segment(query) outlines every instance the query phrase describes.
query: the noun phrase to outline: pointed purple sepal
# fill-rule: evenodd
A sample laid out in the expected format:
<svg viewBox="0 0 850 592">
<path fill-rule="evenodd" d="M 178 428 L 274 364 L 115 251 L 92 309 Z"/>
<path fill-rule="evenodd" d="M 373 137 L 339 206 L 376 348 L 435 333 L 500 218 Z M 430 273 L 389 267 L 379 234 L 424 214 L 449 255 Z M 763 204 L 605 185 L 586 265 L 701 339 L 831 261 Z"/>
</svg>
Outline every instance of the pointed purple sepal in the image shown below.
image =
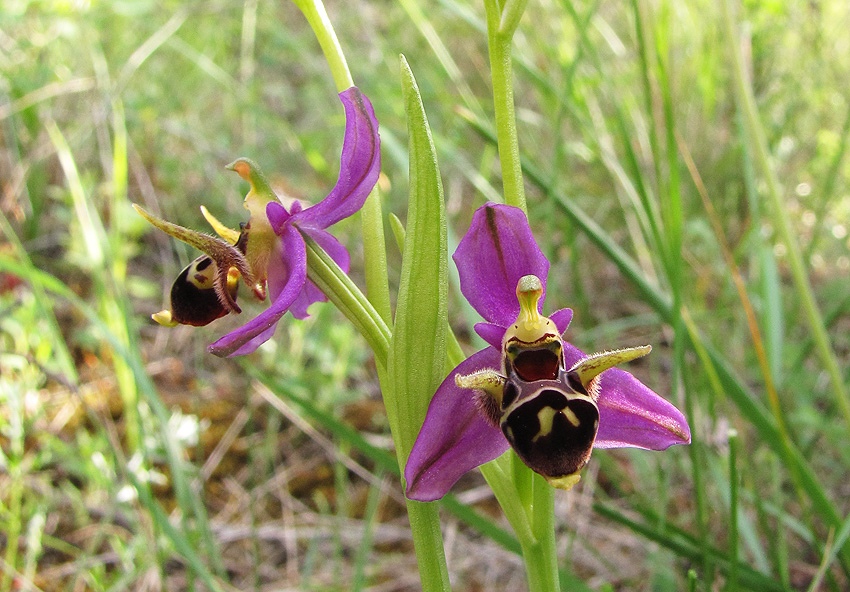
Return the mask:
<svg viewBox="0 0 850 592">
<path fill-rule="evenodd" d="M 488 348 L 474 354 L 462 363 L 444 380 L 433 397 L 423 424 L 407 462 L 404 474 L 407 485 L 406 494 L 409 499 L 420 501 L 432 501 L 443 497 L 457 480 L 468 471 L 499 456 L 507 450 L 509 446 L 500 429 L 487 421 L 476 405 L 473 391 L 455 386 L 455 374 L 466 375 L 485 368 L 498 368 L 500 364 L 500 354 L 496 349 Z"/>
<path fill-rule="evenodd" d="M 520 309 L 516 294 L 517 283 L 522 276 L 532 274 L 540 278 L 544 289 L 544 295 L 540 300 L 540 307 L 545 297 L 546 280 L 549 268 L 549 263 L 535 241 L 524 212 L 516 207 L 489 203 L 475 211 L 469 230 L 461 241 L 453 257 L 459 273 L 462 293 L 479 314 L 488 322 L 506 327 L 515 321 Z"/>
<path fill-rule="evenodd" d="M 328 196 L 318 203 L 300 212 L 293 212 L 293 218 L 306 227 L 326 228 L 351 215 L 360 209 L 377 181 L 381 170 L 380 143 L 377 120 L 370 102 L 357 87 L 352 87 L 338 94 L 345 108 L 346 120 L 345 136 L 341 156 L 340 172 L 337 183 Z"/>
<path fill-rule="evenodd" d="M 609 448 L 633 447 L 653 450 L 663 450 L 675 444 L 687 444 L 691 442 L 690 428 L 684 416 L 676 407 L 647 387 L 628 372 L 615 368 L 604 371 L 600 378 L 598 406 L 600 415 L 600 422 L 595 447 L 600 449 Z"/>
</svg>

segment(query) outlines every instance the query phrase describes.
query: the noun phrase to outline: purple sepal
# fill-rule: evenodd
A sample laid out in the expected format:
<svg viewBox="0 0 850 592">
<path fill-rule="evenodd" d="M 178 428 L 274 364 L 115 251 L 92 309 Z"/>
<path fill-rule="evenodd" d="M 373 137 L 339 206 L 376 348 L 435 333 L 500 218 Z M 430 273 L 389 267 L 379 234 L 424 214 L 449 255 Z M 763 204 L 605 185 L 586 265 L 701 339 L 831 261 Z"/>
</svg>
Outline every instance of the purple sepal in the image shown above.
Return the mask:
<svg viewBox="0 0 850 592">
<path fill-rule="evenodd" d="M 516 286 L 522 275 L 535 274 L 543 282 L 544 297 L 540 299 L 540 307 L 545 297 L 545 289 L 549 263 L 535 242 L 525 214 L 517 207 L 489 203 L 474 212 L 471 227 L 459 244 L 453 257 L 459 273 L 461 291 L 476 311 L 488 322 L 506 327 L 515 321 L 520 309 L 516 294 Z"/>
<path fill-rule="evenodd" d="M 602 449 L 609 448 L 632 447 L 654 450 L 663 450 L 675 444 L 689 444 L 691 440 L 690 429 L 682 413 L 673 405 L 647 387 L 628 372 L 613 367 L 600 376 L 600 395 L 597 401 L 600 415 L 600 422 L 595 447 Z"/>
<path fill-rule="evenodd" d="M 270 338 L 278 321 L 287 311 L 302 289 L 306 280 L 306 260 L 305 243 L 298 230 L 290 225 L 284 225 L 278 249 L 271 255 L 269 265 L 269 290 L 272 301 L 270 307 L 240 328 L 225 335 L 207 348 L 211 353 L 222 357 L 252 353 L 261 343 Z"/>
<path fill-rule="evenodd" d="M 475 401 L 473 391 L 455 386 L 455 374 L 466 375 L 485 368 L 498 368 L 500 364 L 499 352 L 489 347 L 474 354 L 454 369 L 438 388 L 431 402 L 424 422 L 407 462 L 404 475 L 407 486 L 406 494 L 409 499 L 420 501 L 431 501 L 441 498 L 464 473 L 499 456 L 510 447 L 499 428 L 490 424 L 479 410 Z"/>
<path fill-rule="evenodd" d="M 337 183 L 327 197 L 320 202 L 302 211 L 293 214 L 294 218 L 305 226 L 310 225 L 316 228 L 326 228 L 351 215 L 360 209 L 377 181 L 381 166 L 378 124 L 372 105 L 357 87 L 351 87 L 338 95 L 344 106 L 346 117 L 346 130 L 341 156 L 340 172 Z"/>
</svg>

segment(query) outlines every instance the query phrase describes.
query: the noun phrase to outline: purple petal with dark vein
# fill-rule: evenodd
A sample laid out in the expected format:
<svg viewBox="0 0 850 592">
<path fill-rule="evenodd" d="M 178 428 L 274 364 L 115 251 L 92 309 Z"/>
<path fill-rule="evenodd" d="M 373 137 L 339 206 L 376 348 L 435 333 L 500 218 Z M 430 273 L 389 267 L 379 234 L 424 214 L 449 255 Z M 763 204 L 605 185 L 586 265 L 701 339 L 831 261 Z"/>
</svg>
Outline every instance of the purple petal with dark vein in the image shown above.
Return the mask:
<svg viewBox="0 0 850 592">
<path fill-rule="evenodd" d="M 317 242 L 339 266 L 343 272 L 348 273 L 350 266 L 350 257 L 345 247 L 334 237 L 329 233 L 323 230 L 312 228 L 305 228 L 300 223 L 298 227 Z M 308 279 L 301 292 L 291 306 L 290 311 L 295 318 L 302 319 L 309 317 L 307 308 L 313 303 L 327 301 L 326 295 Z"/>
<path fill-rule="evenodd" d="M 454 378 L 457 373 L 464 375 L 486 368 L 500 368 L 500 353 L 490 347 L 474 354 L 454 369 L 439 387 L 431 402 L 422 428 L 410 454 L 404 473 L 407 486 L 406 494 L 409 499 L 420 501 L 431 501 L 441 498 L 464 473 L 499 456 L 507 450 L 509 446 L 500 429 L 490 424 L 476 406 L 473 392 L 456 386 Z"/>
<path fill-rule="evenodd" d="M 490 323 L 481 322 L 474 325 L 474 330 L 484 341 L 497 350 L 501 350 L 502 342 L 506 328 L 502 326 Z"/>
<path fill-rule="evenodd" d="M 252 352 L 273 334 L 276 324 L 289 308 L 302 289 L 306 280 L 306 260 L 305 243 L 297 229 L 291 225 L 284 225 L 278 250 L 272 254 L 269 267 L 269 288 L 272 299 L 271 306 L 256 317 L 238 329 L 226 335 L 207 348 L 212 353 L 221 357 L 246 354 Z"/>
<path fill-rule="evenodd" d="M 599 427 L 594 447 L 599 449 L 630 447 L 657 450 L 663 450 L 675 444 L 689 444 L 691 439 L 689 426 L 682 413 L 673 405 L 650 389 L 631 374 L 618 368 L 612 368 L 602 373 L 599 378 L 597 406 L 600 414 Z M 567 342 L 564 349 L 566 367 L 570 367 L 587 356 Z"/>
<path fill-rule="evenodd" d="M 539 302 L 541 307 L 544 299 L 549 263 L 535 241 L 525 215 L 520 209 L 510 206 L 489 203 L 476 210 L 469 230 L 461 241 L 453 257 L 459 272 L 462 293 L 479 314 L 488 322 L 506 327 L 515 321 L 520 309 L 516 294 L 517 282 L 523 275 L 535 274 L 543 283 L 544 296 Z"/>
<path fill-rule="evenodd" d="M 311 207 L 293 214 L 293 218 L 320 228 L 326 228 L 358 211 L 362 206 L 377 181 L 380 171 L 380 141 L 377 121 L 371 103 L 356 87 L 352 87 L 338 94 L 345 108 L 346 124 L 338 181 L 335 186 L 325 199 Z"/>
</svg>

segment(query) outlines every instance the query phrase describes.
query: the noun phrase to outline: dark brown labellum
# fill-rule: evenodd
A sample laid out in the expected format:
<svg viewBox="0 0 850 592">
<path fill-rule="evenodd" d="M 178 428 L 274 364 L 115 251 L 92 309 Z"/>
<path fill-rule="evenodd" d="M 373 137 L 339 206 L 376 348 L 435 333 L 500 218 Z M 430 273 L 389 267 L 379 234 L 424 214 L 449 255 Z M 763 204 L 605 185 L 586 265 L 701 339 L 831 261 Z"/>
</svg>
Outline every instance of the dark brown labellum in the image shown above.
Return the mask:
<svg viewBox="0 0 850 592">
<path fill-rule="evenodd" d="M 525 382 L 520 379 L 508 380 L 505 389 L 516 389 L 520 394 L 504 412 L 500 422 L 502 430 L 515 452 L 533 470 L 549 478 L 559 478 L 575 474 L 586 464 L 590 457 L 599 422 L 599 412 L 595 403 L 588 395 L 574 392 L 566 383 L 566 372 L 561 374 L 565 380 Z"/>
<path fill-rule="evenodd" d="M 171 303 L 170 320 L 174 323 L 195 326 L 204 326 L 232 312 L 241 312 L 236 302 L 238 288 L 237 281 L 228 279 L 229 269 L 221 269 L 209 255 L 201 255 L 182 270 L 172 285 L 170 296 Z M 244 254 L 248 238 L 248 226 L 243 223 L 238 241 L 234 246 L 238 251 Z"/>
<path fill-rule="evenodd" d="M 220 300 L 215 288 L 215 278 L 218 271 L 216 265 L 209 256 L 203 255 L 195 260 L 182 270 L 172 286 L 170 298 L 171 302 L 171 313 L 173 321 L 177 323 L 195 326 L 204 326 L 230 312 Z M 235 302 L 237 290 L 235 283 L 232 287 L 228 286 L 231 297 Z"/>
</svg>

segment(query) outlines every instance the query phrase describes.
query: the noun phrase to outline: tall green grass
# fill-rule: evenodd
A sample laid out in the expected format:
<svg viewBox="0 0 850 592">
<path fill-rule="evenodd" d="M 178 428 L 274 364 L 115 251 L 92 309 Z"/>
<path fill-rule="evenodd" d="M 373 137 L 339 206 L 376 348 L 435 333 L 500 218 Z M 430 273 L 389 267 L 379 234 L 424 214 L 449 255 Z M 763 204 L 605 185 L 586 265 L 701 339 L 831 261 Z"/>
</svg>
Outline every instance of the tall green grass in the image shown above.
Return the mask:
<svg viewBox="0 0 850 592">
<path fill-rule="evenodd" d="M 195 331 L 156 329 L 146 318 L 161 306 L 171 280 L 194 254 L 149 232 L 127 207 L 134 200 L 186 226 L 202 228 L 201 203 L 234 227 L 243 217 L 238 179 L 222 167 L 240 154 L 254 157 L 292 196 L 317 201 L 333 183 L 343 121 L 319 46 L 292 4 L 248 3 L 10 3 L 0 16 L 0 232 L 0 589 L 139 589 L 156 580 L 170 589 L 367 589 L 391 578 L 404 582 L 382 537 L 403 512 L 383 414 L 367 414 L 366 432 L 352 428 L 352 411 L 374 400 L 377 379 L 363 343 L 328 304 L 303 324 L 287 319 L 275 342 L 239 364 L 206 357 L 203 348 L 236 319 Z M 847 429 L 850 191 L 847 31 L 850 12 L 845 2 L 724 3 L 634 0 L 627 2 L 530 2 L 515 37 L 513 61 L 520 149 L 530 221 L 552 265 L 549 293 L 577 311 L 567 338 L 585 350 L 651 342 L 656 350 L 634 372 L 686 411 L 694 437 L 690 448 L 593 454 L 600 475 L 556 499 L 557 507 L 582 508 L 583 514 L 558 511 L 559 572 L 565 589 L 843 590 L 850 580 Z M 483 3 L 457 0 L 379 4 L 362 1 L 327 5 L 358 85 L 373 100 L 382 128 L 385 176 L 379 184 L 384 210 L 407 219 L 407 134 L 397 59 L 403 51 L 416 75 L 443 174 L 450 244 L 466 230 L 473 208 L 500 195 Z M 440 505 L 444 521 L 458 524 L 463 549 L 448 561 L 457 590 L 489 582 L 486 570 L 467 567 L 460 557 L 496 547 L 509 556 L 521 548 L 470 475 Z M 215 433 L 214 404 L 198 394 L 218 388 L 247 413 L 217 451 L 219 460 L 252 451 L 223 475 L 203 469 L 209 450 L 173 429 L 181 418 L 198 416 L 198 438 Z M 473 352 L 470 317 L 451 278 L 447 306 L 465 352 Z M 401 253 L 388 249 L 391 293 L 399 283 Z M 264 384 L 290 409 L 287 416 L 256 392 Z M 339 234 L 357 246 L 361 226 L 343 222 Z M 355 248 L 352 279 L 363 287 L 362 267 Z M 319 436 L 336 448 L 315 448 Z"/>
</svg>

